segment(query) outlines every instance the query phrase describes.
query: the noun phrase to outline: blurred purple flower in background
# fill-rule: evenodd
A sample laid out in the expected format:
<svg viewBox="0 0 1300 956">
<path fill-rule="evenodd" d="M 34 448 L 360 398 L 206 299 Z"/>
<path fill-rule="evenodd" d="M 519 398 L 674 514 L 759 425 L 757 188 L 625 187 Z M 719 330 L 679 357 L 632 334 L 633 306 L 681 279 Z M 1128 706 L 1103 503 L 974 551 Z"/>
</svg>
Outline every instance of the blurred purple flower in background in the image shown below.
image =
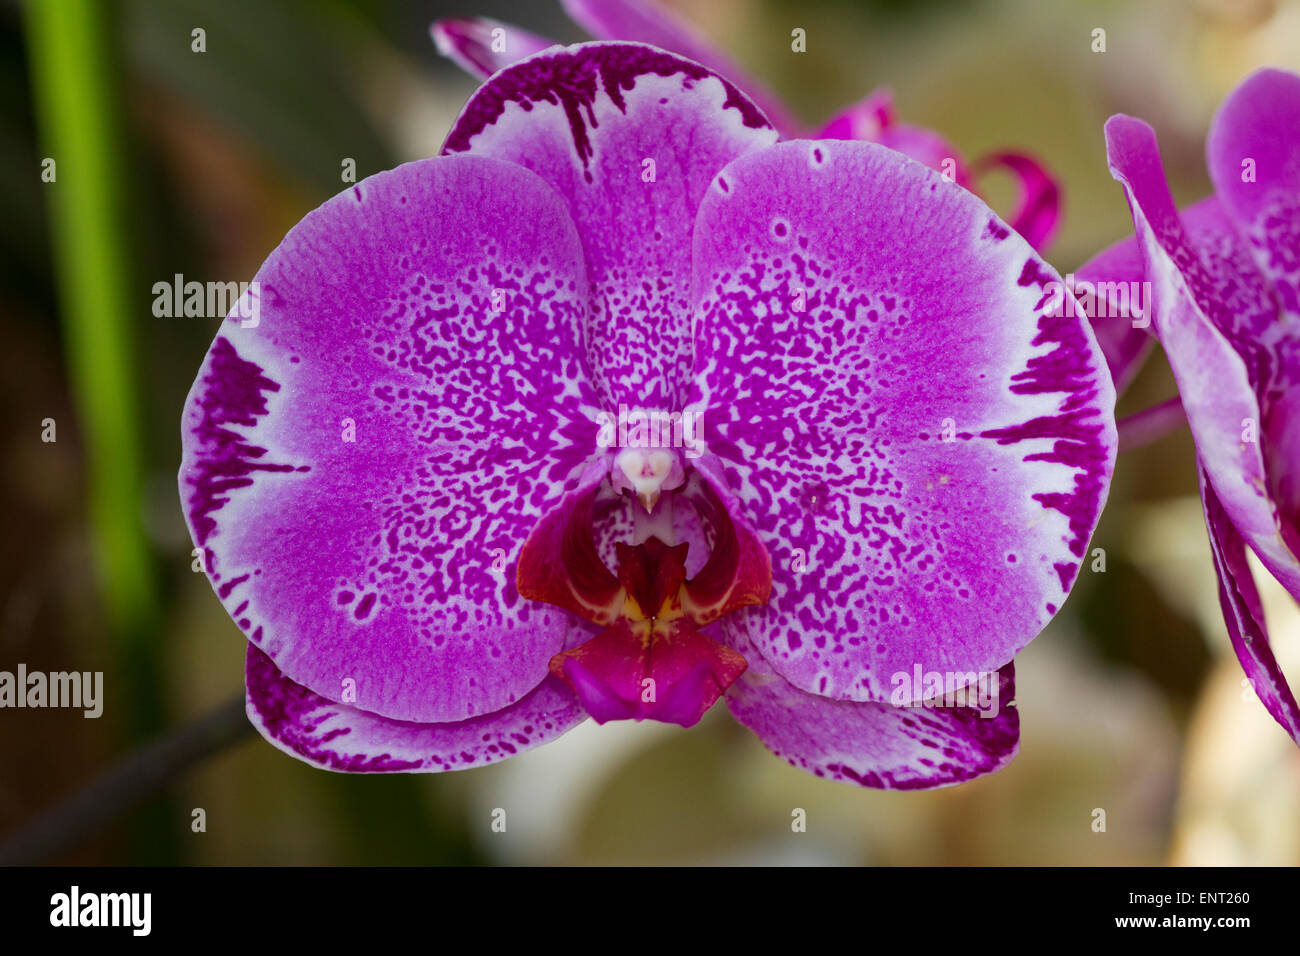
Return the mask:
<svg viewBox="0 0 1300 956">
<path fill-rule="evenodd" d="M 1154 293 L 1148 320 L 1170 363 L 1196 446 L 1200 486 L 1223 612 L 1233 647 L 1259 699 L 1283 728 L 1300 743 L 1300 708 L 1274 656 L 1246 555 L 1247 545 L 1294 598 L 1300 594 L 1300 75 L 1264 69 L 1247 78 L 1222 104 L 1211 125 L 1205 151 L 1215 194 L 1179 212 L 1167 186 L 1154 131 L 1141 120 L 1117 114 L 1105 125 L 1110 168 L 1127 193 L 1136 235 L 1108 250 L 1079 271 L 1093 280 L 1123 285 L 1148 282 Z M 1148 335 L 1121 316 L 1095 323 L 1117 383 L 1125 383 L 1148 346 Z"/>
</svg>

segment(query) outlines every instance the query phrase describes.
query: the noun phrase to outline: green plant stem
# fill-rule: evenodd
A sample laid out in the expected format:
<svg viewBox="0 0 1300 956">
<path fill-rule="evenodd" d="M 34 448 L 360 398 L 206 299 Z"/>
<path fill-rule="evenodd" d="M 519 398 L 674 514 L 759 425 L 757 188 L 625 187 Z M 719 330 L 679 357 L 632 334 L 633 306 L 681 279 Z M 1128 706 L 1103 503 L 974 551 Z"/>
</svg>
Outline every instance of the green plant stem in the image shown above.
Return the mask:
<svg viewBox="0 0 1300 956">
<path fill-rule="evenodd" d="M 128 284 L 132 275 L 124 210 L 123 143 L 111 25 L 107 14 L 116 7 L 98 0 L 29 0 L 24 7 L 31 80 L 42 141 L 55 166 L 54 182 L 41 182 L 39 168 L 32 171 L 32 188 L 43 188 L 48 196 L 66 365 L 84 451 L 89 523 L 98 590 L 107 621 L 116 691 L 112 696 L 125 709 L 123 728 L 130 743 L 143 739 L 164 725 L 157 640 L 159 616 L 154 562 L 142 523 L 144 470 Z"/>
</svg>

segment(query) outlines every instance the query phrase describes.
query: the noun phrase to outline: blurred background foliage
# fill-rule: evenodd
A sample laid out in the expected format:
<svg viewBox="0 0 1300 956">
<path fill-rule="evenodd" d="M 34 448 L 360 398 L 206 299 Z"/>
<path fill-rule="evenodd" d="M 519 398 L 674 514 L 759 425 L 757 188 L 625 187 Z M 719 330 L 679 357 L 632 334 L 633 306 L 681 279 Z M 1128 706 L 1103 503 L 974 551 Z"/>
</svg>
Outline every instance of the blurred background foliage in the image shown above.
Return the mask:
<svg viewBox="0 0 1300 956">
<path fill-rule="evenodd" d="M 341 188 L 341 162 L 354 158 L 359 178 L 435 152 L 474 83 L 436 55 L 426 29 L 436 17 L 485 14 L 570 43 L 584 38 L 553 3 L 389 0 L 135 0 L 95 3 L 95 34 L 107 56 L 102 121 L 115 141 L 109 182 L 132 380 L 130 434 L 87 435 L 100 397 L 83 392 L 67 281 L 51 258 L 65 220 L 40 172 L 53 124 L 35 87 L 23 5 L 0 2 L 0 292 L 4 539 L 0 554 L 0 669 L 105 670 L 106 717 L 94 722 L 73 711 L 0 711 L 0 837 L 13 833 L 149 731 L 197 716 L 241 690 L 244 642 L 191 562 L 175 486 L 182 401 L 219 320 L 153 317 L 152 284 L 181 272 L 188 280 L 244 281 L 301 215 Z M 1004 772 L 952 790 L 917 794 L 865 792 L 802 775 L 771 756 L 719 708 L 689 733 L 656 725 L 585 725 L 554 744 L 491 768 L 448 776 L 339 776 L 307 768 L 254 737 L 205 763 L 160 799 L 61 858 L 71 862 L 306 863 L 1275 863 L 1300 863 L 1300 755 L 1243 687 L 1222 626 L 1196 493 L 1192 445 L 1185 432 L 1123 457 L 1095 546 L 1106 550 L 1106 573 L 1085 573 L 1063 612 L 1017 661 L 1023 733 L 1020 757 Z M 1125 200 L 1106 170 L 1101 124 L 1114 111 L 1141 115 L 1156 124 L 1175 195 L 1184 204 L 1208 193 L 1202 143 L 1214 106 L 1249 70 L 1266 63 L 1300 70 L 1300 3 L 1283 0 L 680 0 L 672 5 L 781 93 L 810 125 L 880 85 L 893 88 L 902 119 L 941 130 L 969 158 L 999 147 L 1036 152 L 1066 183 L 1066 222 L 1048 258 L 1064 273 L 1131 230 Z M 140 490 L 114 502 L 111 519 L 137 529 L 149 552 L 134 569 L 96 560 L 95 481 L 86 450 L 97 440 L 139 459 Z M 124 572 L 147 577 L 143 659 L 115 639 L 101 584 Z M 1265 587 L 1268 615 L 1293 684 L 1300 675 L 1300 613 L 1286 595 Z M 1129 413 L 1174 393 L 1163 359 L 1154 356 L 1120 407 Z M 1005 211 L 1012 185 L 991 183 L 989 201 Z M 807 30 L 808 53 L 790 53 L 790 29 Z M 792 809 L 808 811 L 808 833 L 791 833 Z M 1090 52 L 1091 30 L 1107 30 L 1107 53 Z M 207 833 L 190 832 L 193 807 L 206 809 Z M 509 812 L 505 835 L 488 827 L 495 807 Z M 58 421 L 58 442 L 40 441 L 42 419 Z M 191 52 L 193 28 L 206 30 L 206 53 Z M 1106 811 L 1106 832 L 1094 832 L 1095 809 Z"/>
</svg>

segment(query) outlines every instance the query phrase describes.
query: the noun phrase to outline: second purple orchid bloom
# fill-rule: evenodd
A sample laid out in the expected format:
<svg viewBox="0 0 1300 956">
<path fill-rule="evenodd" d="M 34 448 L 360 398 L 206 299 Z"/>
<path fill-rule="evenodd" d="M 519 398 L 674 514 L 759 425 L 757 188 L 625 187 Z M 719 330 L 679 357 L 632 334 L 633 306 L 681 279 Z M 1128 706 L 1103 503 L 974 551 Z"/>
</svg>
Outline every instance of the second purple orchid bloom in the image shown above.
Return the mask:
<svg viewBox="0 0 1300 956">
<path fill-rule="evenodd" d="M 209 350 L 185 408 L 180 488 L 190 528 L 218 596 L 247 638 L 248 715 L 271 743 L 312 764 L 340 771 L 443 771 L 495 762 L 555 738 L 588 716 L 694 723 L 719 699 L 776 754 L 815 776 L 881 788 L 946 786 L 1001 768 L 1018 748 L 1012 659 L 1056 613 L 1071 589 L 1108 490 L 1116 446 L 1111 380 L 1088 322 L 1048 308 L 1059 277 L 975 195 L 900 153 L 869 142 L 785 141 L 742 91 L 706 67 L 644 44 L 596 43 L 549 50 L 497 72 L 468 102 L 439 156 L 373 176 L 329 201 L 294 228 L 257 274 L 259 322 L 232 313 Z"/>
<path fill-rule="evenodd" d="M 1111 171 L 1124 188 L 1134 218 L 1135 236 L 1103 252 L 1078 273 L 1099 288 L 1126 289 L 1149 283 L 1153 300 L 1139 322 L 1131 323 L 1123 306 L 1094 321 L 1117 384 L 1127 383 L 1151 345 L 1147 324 L 1165 350 L 1195 443 L 1200 486 L 1223 613 L 1232 645 L 1257 696 L 1277 722 L 1300 744 L 1300 709 L 1270 646 L 1259 597 L 1246 557 L 1248 548 L 1295 599 L 1300 599 L 1300 75 L 1268 69 L 1253 74 L 1228 97 L 1213 120 L 1205 150 L 1215 194 L 1179 212 L 1170 194 L 1152 127 L 1128 116 L 1113 116 L 1105 128 Z"/>
</svg>

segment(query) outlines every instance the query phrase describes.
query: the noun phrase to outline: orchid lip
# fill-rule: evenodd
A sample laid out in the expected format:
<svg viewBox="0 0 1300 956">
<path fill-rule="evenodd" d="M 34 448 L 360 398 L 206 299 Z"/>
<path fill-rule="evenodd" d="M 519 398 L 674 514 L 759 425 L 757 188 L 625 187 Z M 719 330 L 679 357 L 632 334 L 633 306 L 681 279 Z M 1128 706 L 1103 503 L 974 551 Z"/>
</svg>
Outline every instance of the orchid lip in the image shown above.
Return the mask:
<svg viewBox="0 0 1300 956">
<path fill-rule="evenodd" d="M 654 519 L 642 527 L 645 537 L 635 542 L 613 541 L 612 571 L 596 544 L 597 503 L 637 509 L 614 491 L 615 479 L 626 472 L 616 466 L 613 473 L 576 494 L 567 508 L 554 513 L 535 530 L 521 552 L 517 582 L 521 597 L 563 607 L 602 627 L 599 634 L 550 658 L 549 671 L 575 693 L 585 710 L 599 722 L 618 719 L 655 720 L 693 726 L 748 667 L 746 658 L 732 647 L 703 632 L 702 628 L 745 605 L 766 603 L 770 593 L 772 571 L 769 556 L 746 523 L 696 469 L 685 470 Z M 692 510 L 713 531 L 711 540 L 697 538 L 676 543 L 672 517 Z M 687 574 L 687 554 L 700 547 L 708 556 L 693 574 Z"/>
<path fill-rule="evenodd" d="M 749 665 L 741 654 L 699 632 L 689 611 L 691 604 L 685 566 L 688 544 L 669 546 L 653 535 L 640 545 L 616 544 L 621 598 L 619 618 L 600 635 L 575 648 L 556 654 L 550 661 L 550 671 L 572 689 L 592 717 L 600 723 L 615 719 L 654 719 L 692 727 Z"/>
</svg>

